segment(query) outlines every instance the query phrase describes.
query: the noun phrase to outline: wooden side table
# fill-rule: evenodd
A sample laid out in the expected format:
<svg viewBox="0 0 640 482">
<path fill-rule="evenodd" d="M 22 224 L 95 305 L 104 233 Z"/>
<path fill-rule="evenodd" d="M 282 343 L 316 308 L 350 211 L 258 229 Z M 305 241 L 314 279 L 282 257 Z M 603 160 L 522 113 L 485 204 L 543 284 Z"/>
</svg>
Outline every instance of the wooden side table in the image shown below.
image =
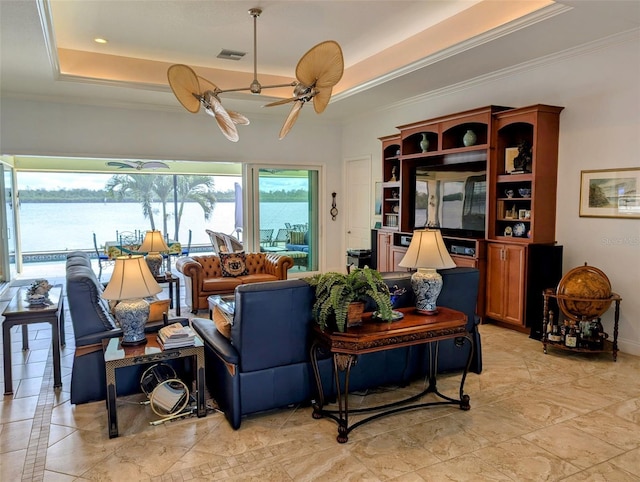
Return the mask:
<svg viewBox="0 0 640 482">
<path fill-rule="evenodd" d="M 180 309 L 180 278 L 176 276 L 169 272 L 166 272 L 155 277 L 155 281 L 159 284 L 166 283 L 168 284 L 169 290 L 170 308 L 175 308 L 175 314 L 178 318 L 181 314 Z M 175 299 L 174 296 L 174 291 L 173 286 L 175 283 Z"/>
<path fill-rule="evenodd" d="M 326 416 L 338 422 L 338 431 L 337 442 L 342 443 L 348 442 L 348 434 L 358 426 L 384 416 L 407 410 L 438 405 L 458 405 L 461 410 L 470 410 L 470 397 L 464 393 L 464 383 L 473 355 L 473 340 L 466 329 L 467 317 L 463 312 L 439 306 L 437 315 L 428 316 L 417 314 L 414 308 L 405 308 L 398 310 L 404 313 L 404 319 L 392 323 L 371 321 L 371 312 L 364 315 L 362 325 L 348 329 L 345 333 L 322 331 L 315 324 L 313 330 L 313 341 L 310 354 L 319 396 L 319 400 L 313 404 L 313 417 L 318 419 Z M 445 396 L 438 391 L 436 383 L 437 365 L 437 349 L 429 349 L 429 386 L 420 393 L 403 400 L 375 407 L 349 410 L 348 398 L 350 369 L 357 361 L 358 355 L 413 345 L 437 343 L 447 339 L 458 339 L 471 342 L 471 349 L 461 379 L 458 399 Z M 336 382 L 338 410 L 326 410 L 321 378 L 318 366 L 318 353 L 326 349 L 333 355 L 334 377 Z M 373 412 L 373 414 L 349 426 L 349 413 Z M 413 403 L 428 393 L 433 393 L 444 401 L 438 402 Z M 343 386 L 340 380 L 339 371 L 345 372 Z"/>
<path fill-rule="evenodd" d="M 52 331 L 53 364 L 54 378 L 54 388 L 62 388 L 61 374 L 60 347 L 65 345 L 64 316 L 64 299 L 62 293 L 62 285 L 55 285 L 49 292 L 49 304 L 34 306 L 30 306 L 26 300 L 28 287 L 20 288 L 3 312 L 4 320 L 2 329 L 3 333 L 3 354 L 5 395 L 12 394 L 11 337 L 10 331 L 13 326 L 22 325 L 22 334 L 23 350 L 29 350 L 27 325 L 46 322 L 51 323 Z"/>
<path fill-rule="evenodd" d="M 107 393 L 107 405 L 109 438 L 118 437 L 117 407 L 116 402 L 116 369 L 129 366 L 155 363 L 188 357 L 193 357 L 195 364 L 194 376 L 196 383 L 196 408 L 198 418 L 206 415 L 205 399 L 204 344 L 196 335 L 194 346 L 165 350 L 161 348 L 157 340 L 157 333 L 146 334 L 147 344 L 143 345 L 122 347 L 120 338 L 114 338 L 103 340 L 103 347 L 105 362 Z"/>
</svg>

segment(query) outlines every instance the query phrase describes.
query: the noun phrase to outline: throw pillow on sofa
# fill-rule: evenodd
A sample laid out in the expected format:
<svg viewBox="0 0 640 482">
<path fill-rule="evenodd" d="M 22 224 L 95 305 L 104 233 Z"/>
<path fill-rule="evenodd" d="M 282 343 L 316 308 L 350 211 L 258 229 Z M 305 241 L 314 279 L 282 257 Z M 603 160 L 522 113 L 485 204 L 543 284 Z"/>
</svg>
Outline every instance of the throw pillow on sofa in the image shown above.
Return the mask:
<svg viewBox="0 0 640 482">
<path fill-rule="evenodd" d="M 244 252 L 230 253 L 224 253 L 220 252 L 220 261 L 223 277 L 234 277 L 247 275 L 248 271 L 246 267 L 246 257 Z"/>
<path fill-rule="evenodd" d="M 301 245 L 306 244 L 305 241 L 305 232 L 290 232 L 289 235 L 290 240 L 290 244 L 297 245 Z"/>
</svg>

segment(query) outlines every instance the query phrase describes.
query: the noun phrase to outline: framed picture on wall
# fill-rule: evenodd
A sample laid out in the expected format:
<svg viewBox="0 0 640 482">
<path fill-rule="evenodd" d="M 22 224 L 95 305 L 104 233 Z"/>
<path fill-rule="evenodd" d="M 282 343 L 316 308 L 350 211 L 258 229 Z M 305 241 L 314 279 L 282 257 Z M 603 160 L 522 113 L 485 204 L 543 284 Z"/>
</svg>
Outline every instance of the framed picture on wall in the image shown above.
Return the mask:
<svg viewBox="0 0 640 482">
<path fill-rule="evenodd" d="M 377 215 L 381 215 L 382 213 L 382 182 L 376 182 L 375 185 L 375 199 L 374 214 Z"/>
<path fill-rule="evenodd" d="M 580 200 L 579 216 L 584 217 L 594 217 L 627 218 L 636 219 L 640 218 L 640 194 L 637 190 L 640 186 L 640 168 L 631 168 L 627 169 L 589 170 L 581 171 Z"/>
</svg>

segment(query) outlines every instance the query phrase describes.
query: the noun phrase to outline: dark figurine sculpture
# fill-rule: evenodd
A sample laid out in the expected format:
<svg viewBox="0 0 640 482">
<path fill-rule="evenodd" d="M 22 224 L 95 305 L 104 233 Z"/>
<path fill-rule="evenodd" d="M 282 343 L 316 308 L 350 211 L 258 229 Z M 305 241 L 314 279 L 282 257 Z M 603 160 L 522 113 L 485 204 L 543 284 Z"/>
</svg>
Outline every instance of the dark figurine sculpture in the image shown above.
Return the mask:
<svg viewBox="0 0 640 482">
<path fill-rule="evenodd" d="M 532 162 L 532 146 L 526 141 L 522 141 L 518 146 L 518 155 L 513 159 L 515 172 L 519 172 L 522 173 L 527 172 L 531 172 Z"/>
</svg>

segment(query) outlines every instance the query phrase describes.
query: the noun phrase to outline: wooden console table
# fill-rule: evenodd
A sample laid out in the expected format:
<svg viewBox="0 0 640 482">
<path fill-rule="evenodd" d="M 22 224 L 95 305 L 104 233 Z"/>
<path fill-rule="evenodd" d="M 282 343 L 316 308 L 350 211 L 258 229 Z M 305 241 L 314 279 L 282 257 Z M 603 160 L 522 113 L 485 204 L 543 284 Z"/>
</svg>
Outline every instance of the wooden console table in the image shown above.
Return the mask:
<svg viewBox="0 0 640 482">
<path fill-rule="evenodd" d="M 4 395 L 13 394 L 11 355 L 11 328 L 18 325 L 22 325 L 22 347 L 25 351 L 29 349 L 27 325 L 46 322 L 51 324 L 52 332 L 54 388 L 62 388 L 61 373 L 61 362 L 60 347 L 65 345 L 64 312 L 64 301 L 62 285 L 55 285 L 49 292 L 48 303 L 43 305 L 30 306 L 26 298 L 28 287 L 21 287 L 2 313 L 5 318 L 2 329 L 3 335 Z"/>
<path fill-rule="evenodd" d="M 313 417 L 318 419 L 326 416 L 338 422 L 338 431 L 337 442 L 342 443 L 348 442 L 348 434 L 357 427 L 365 423 L 381 417 L 406 410 L 437 405 L 458 405 L 463 410 L 470 410 L 469 396 L 464 393 L 464 384 L 473 354 L 473 341 L 466 329 L 467 317 L 462 312 L 438 306 L 438 314 L 431 316 L 417 314 L 414 308 L 399 309 L 405 315 L 402 320 L 391 323 L 371 321 L 371 313 L 365 314 L 362 325 L 354 328 L 349 328 L 345 333 L 321 331 L 318 326 L 314 326 L 311 359 L 320 399 L 313 404 Z M 467 340 L 472 345 L 461 380 L 458 399 L 451 398 L 440 393 L 436 385 L 437 363 L 437 349 L 428 349 L 429 375 L 429 386 L 418 394 L 403 400 L 375 407 L 349 410 L 348 397 L 350 370 L 357 360 L 358 355 L 406 346 L 436 343 L 447 339 L 456 339 Z M 338 410 L 324 410 L 325 400 L 318 365 L 318 353 L 328 350 L 333 356 L 334 374 L 336 382 Z M 349 413 L 361 413 L 364 412 L 377 412 L 353 424 L 349 426 Z M 428 393 L 434 393 L 444 401 L 412 404 Z M 341 386 L 339 371 L 345 371 L 344 387 Z"/>
</svg>

